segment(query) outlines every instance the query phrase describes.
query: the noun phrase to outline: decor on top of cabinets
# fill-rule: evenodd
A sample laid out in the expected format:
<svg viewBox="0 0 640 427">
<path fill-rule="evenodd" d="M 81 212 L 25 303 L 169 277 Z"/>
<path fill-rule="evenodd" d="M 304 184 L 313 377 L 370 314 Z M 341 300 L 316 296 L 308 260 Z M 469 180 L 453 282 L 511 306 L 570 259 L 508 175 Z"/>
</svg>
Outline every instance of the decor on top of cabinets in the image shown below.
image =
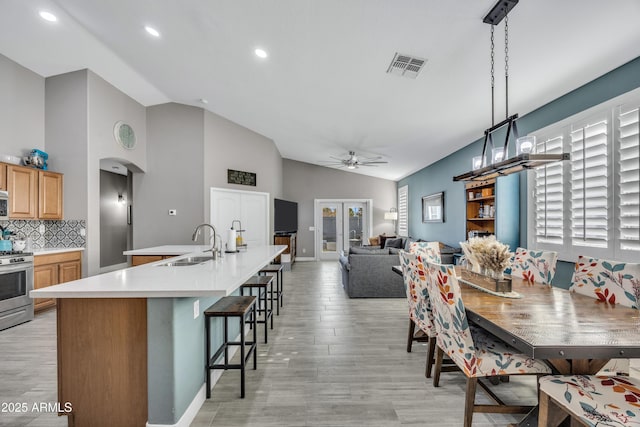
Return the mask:
<svg viewBox="0 0 640 427">
<path fill-rule="evenodd" d="M 422 198 L 422 223 L 433 222 L 444 222 L 444 192 L 439 192 Z"/>
<path fill-rule="evenodd" d="M 454 177 L 453 181 L 472 181 L 483 180 L 511 174 L 545 165 L 552 162 L 570 160 L 570 153 L 552 154 L 533 154 L 536 146 L 529 137 L 519 138 L 517 124 L 518 114 L 509 116 L 508 101 L 508 63 L 509 55 L 508 32 L 508 12 L 519 2 L 515 0 L 499 0 L 489 13 L 484 17 L 483 22 L 491 25 L 490 63 L 491 67 L 491 95 L 492 125 L 484 131 L 484 144 L 481 156 L 474 157 L 471 171 Z M 495 25 L 499 24 L 504 19 L 505 23 L 504 27 L 505 43 L 505 120 L 495 124 L 494 85 L 494 35 Z M 494 147 L 493 134 L 499 131 L 505 131 L 505 138 L 503 147 Z M 517 151 L 515 157 L 507 159 L 510 139 L 517 140 Z M 491 164 L 487 164 L 489 159 Z"/>
</svg>

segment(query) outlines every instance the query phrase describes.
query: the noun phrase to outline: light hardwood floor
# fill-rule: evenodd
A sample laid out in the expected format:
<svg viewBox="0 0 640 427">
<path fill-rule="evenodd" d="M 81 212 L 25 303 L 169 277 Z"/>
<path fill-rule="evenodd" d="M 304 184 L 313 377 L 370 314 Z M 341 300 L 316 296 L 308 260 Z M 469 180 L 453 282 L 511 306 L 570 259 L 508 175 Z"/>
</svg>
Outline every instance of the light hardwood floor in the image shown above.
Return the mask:
<svg viewBox="0 0 640 427">
<path fill-rule="evenodd" d="M 258 347 L 258 371 L 247 370 L 246 399 L 239 399 L 239 372 L 226 371 L 213 390 L 211 399 L 204 403 L 192 426 L 403 426 L 417 425 L 462 426 L 464 390 L 465 381 L 460 373 L 443 373 L 440 388 L 433 388 L 430 380 L 424 379 L 425 346 L 415 343 L 413 353 L 406 353 L 407 308 L 405 299 L 349 299 L 341 288 L 338 262 L 297 262 L 291 272 L 285 272 L 285 306 L 275 320 L 275 328 L 269 335 L 269 344 Z M 29 408 L 28 413 L 0 413 L 0 426 L 66 426 L 66 418 L 50 413 L 31 412 L 33 403 L 55 402 L 57 397 L 55 333 L 55 310 L 37 315 L 34 321 L 0 332 L 0 402 L 26 402 Z M 509 384 L 502 383 L 493 389 L 506 400 L 535 403 L 535 382 L 530 378 L 513 378 Z M 513 415 L 475 414 L 474 426 L 506 425 L 519 419 Z M 477 399 L 490 403 L 480 390 Z"/>
</svg>

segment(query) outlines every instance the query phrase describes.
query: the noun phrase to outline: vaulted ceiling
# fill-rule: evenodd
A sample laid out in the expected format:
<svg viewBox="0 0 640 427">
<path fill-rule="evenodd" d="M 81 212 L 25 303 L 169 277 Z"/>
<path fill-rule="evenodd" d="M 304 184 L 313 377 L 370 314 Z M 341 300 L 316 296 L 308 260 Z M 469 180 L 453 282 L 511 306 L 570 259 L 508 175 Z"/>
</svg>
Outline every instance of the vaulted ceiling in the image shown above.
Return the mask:
<svg viewBox="0 0 640 427">
<path fill-rule="evenodd" d="M 420 169 L 479 138 L 490 123 L 489 26 L 481 21 L 496 1 L 490 0 L 435 1 L 431 0 L 107 0 L 0 0 L 0 53 L 45 77 L 87 67 L 145 106 L 171 101 L 200 106 L 274 140 L 284 158 L 319 164 L 330 160 L 330 156 L 346 158 L 349 150 L 366 157 L 381 156 L 388 164 L 356 168 L 355 172 L 396 180 Z M 640 50 L 639 0 L 521 0 L 509 15 L 509 112 L 524 114 L 639 56 Z M 386 72 L 395 52 L 427 59 L 426 65 L 415 80 Z M 504 117 L 504 22 L 496 27 L 496 83 L 497 117 Z M 59 17 L 56 23 L 43 21 L 37 14 L 46 9 Z M 160 37 L 152 37 L 144 30 L 146 24 L 159 30 Z M 253 51 L 259 46 L 269 54 L 265 59 L 258 58 Z"/>
</svg>

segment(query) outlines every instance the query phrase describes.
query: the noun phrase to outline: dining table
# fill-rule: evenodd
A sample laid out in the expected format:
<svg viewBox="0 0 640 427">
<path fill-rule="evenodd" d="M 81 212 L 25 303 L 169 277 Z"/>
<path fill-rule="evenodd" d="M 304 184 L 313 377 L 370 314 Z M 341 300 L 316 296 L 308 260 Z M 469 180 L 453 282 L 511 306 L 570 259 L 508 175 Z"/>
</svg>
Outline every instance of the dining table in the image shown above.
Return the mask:
<svg viewBox="0 0 640 427">
<path fill-rule="evenodd" d="M 514 276 L 508 276 L 513 284 L 511 293 L 489 292 L 460 277 L 461 266 L 455 267 L 469 321 L 506 342 L 519 351 L 533 358 L 546 360 L 558 374 L 595 374 L 612 358 L 640 358 L 640 310 L 618 304 L 612 305 L 591 297 L 558 287 L 529 282 Z M 394 266 L 392 270 L 402 275 L 401 266 Z"/>
</svg>

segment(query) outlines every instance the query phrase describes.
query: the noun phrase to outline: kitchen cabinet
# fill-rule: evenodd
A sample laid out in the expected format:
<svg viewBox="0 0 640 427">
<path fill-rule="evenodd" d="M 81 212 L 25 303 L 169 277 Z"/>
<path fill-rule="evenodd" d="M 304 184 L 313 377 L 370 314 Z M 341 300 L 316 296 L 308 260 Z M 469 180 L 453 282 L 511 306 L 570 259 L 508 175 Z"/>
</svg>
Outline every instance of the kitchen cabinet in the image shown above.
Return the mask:
<svg viewBox="0 0 640 427">
<path fill-rule="evenodd" d="M 7 164 L 3 163 L 0 163 L 0 190 L 2 190 L 6 191 L 7 189 Z"/>
<path fill-rule="evenodd" d="M 63 219 L 63 174 L 49 171 L 45 171 L 29 167 L 6 164 L 0 164 L 0 190 L 4 181 L 9 194 L 9 219 L 35 219 L 58 220 Z"/>
<path fill-rule="evenodd" d="M 63 175 L 58 173 L 42 170 L 38 172 L 38 219 L 60 220 L 63 219 Z"/>
<path fill-rule="evenodd" d="M 513 252 L 519 245 L 519 235 L 520 231 L 519 220 L 519 177 L 516 173 L 511 175 L 482 181 L 469 182 L 465 186 L 466 216 L 466 237 L 470 238 L 470 234 L 488 235 L 487 234 L 495 235 L 496 239 L 510 246 Z"/>
<path fill-rule="evenodd" d="M 133 255 L 131 259 L 131 265 L 134 266 L 150 263 L 166 259 L 175 257 L 177 255 Z"/>
<path fill-rule="evenodd" d="M 39 289 L 79 279 L 81 278 L 81 251 L 73 251 L 69 252 L 52 254 L 38 255 L 34 256 L 34 289 Z M 56 305 L 56 300 L 51 298 L 36 298 L 34 301 L 34 311 L 37 312 Z"/>
<path fill-rule="evenodd" d="M 33 168 L 13 165 L 6 166 L 7 171 L 6 175 L 7 187 L 9 194 L 9 218 L 16 219 L 35 219 L 37 215 L 36 207 L 37 201 L 38 170 Z"/>
</svg>

